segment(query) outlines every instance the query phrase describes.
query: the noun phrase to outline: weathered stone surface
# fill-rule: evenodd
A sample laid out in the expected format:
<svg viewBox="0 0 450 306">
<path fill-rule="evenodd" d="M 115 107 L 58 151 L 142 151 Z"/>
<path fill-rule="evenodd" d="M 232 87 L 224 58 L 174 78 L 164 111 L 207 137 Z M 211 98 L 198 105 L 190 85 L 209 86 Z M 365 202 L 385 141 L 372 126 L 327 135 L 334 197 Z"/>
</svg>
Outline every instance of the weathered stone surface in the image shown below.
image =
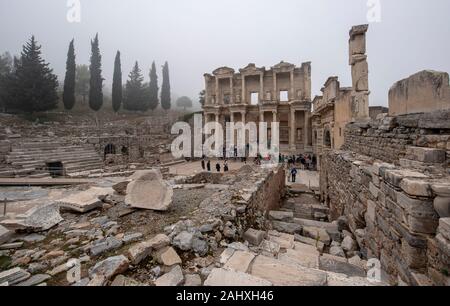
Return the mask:
<svg viewBox="0 0 450 306">
<path fill-rule="evenodd" d="M 269 232 L 269 241 L 276 243 L 282 248 L 286 249 L 290 249 L 294 248 L 294 243 L 295 239 L 293 235 L 285 234 L 286 233 L 272 232 L 273 231 Z"/>
<path fill-rule="evenodd" d="M 125 203 L 130 206 L 136 208 L 149 209 L 159 211 L 166 211 L 172 203 L 173 191 L 172 187 L 168 183 L 164 181 L 159 170 L 144 170 L 142 171 L 138 171 L 131 177 L 132 181 L 127 185 L 127 194 L 125 199 Z"/>
<path fill-rule="evenodd" d="M 303 235 L 310 238 L 320 241 L 327 245 L 329 245 L 331 243 L 331 239 L 328 234 L 326 230 L 322 228 L 312 227 L 304 227 L 303 230 Z"/>
<path fill-rule="evenodd" d="M 4 244 L 4 243 L 8 242 L 12 235 L 12 232 L 7 229 L 4 227 L 0 225 L 0 245 Z"/>
<path fill-rule="evenodd" d="M 37 274 L 32 276 L 28 279 L 27 280 L 17 284 L 17 286 L 35 286 L 44 282 L 51 278 L 51 276 L 46 274 Z"/>
<path fill-rule="evenodd" d="M 304 227 L 311 227 L 322 228 L 326 230 L 338 230 L 338 225 L 336 224 L 318 221 L 311 220 L 298 218 L 296 218 L 295 217 L 294 222 L 303 226 Z"/>
<path fill-rule="evenodd" d="M 277 286 L 322 286 L 326 284 L 326 273 L 321 271 L 301 267 L 298 265 L 280 262 L 279 260 L 260 255 L 255 258 L 251 270 L 251 275 L 270 281 L 273 284 Z"/>
<path fill-rule="evenodd" d="M 255 255 L 249 252 L 240 251 L 236 251 L 226 263 L 224 266 L 226 268 L 231 269 L 236 271 L 247 272 L 249 266 L 253 259 L 254 259 Z"/>
<path fill-rule="evenodd" d="M 9 285 L 13 285 L 24 281 L 29 278 L 31 274 L 24 270 L 20 268 L 17 267 L 12 269 L 1 272 L 0 273 L 0 284 L 4 283 L 8 283 Z"/>
<path fill-rule="evenodd" d="M 44 205 L 37 206 L 31 209 L 24 214 L 20 215 L 17 215 L 15 219 L 10 219 L 0 222 L 3 225 L 7 228 L 13 230 L 20 230 L 35 231 L 39 232 L 48 230 L 53 227 L 59 223 L 64 220 L 59 213 L 59 207 L 55 204 L 48 204 Z"/>
<path fill-rule="evenodd" d="M 126 277 L 123 275 L 117 275 L 114 279 L 110 286 L 113 287 L 128 287 L 141 286 L 141 284 L 137 281 L 133 279 Z"/>
<path fill-rule="evenodd" d="M 98 263 L 88 271 L 91 278 L 95 275 L 100 275 L 104 277 L 109 280 L 114 276 L 121 273 L 125 272 L 129 266 L 129 262 L 127 258 L 122 255 L 110 257 Z"/>
<path fill-rule="evenodd" d="M 352 237 L 348 236 L 346 236 L 342 242 L 341 246 L 344 251 L 348 252 L 356 250 L 357 247 L 356 242 Z"/>
<path fill-rule="evenodd" d="M 417 180 L 406 178 L 401 181 L 400 186 L 404 192 L 412 196 L 417 196 L 428 197 L 432 196 L 432 192 L 431 187 L 429 183 L 423 180 Z"/>
<path fill-rule="evenodd" d="M 102 207 L 103 203 L 102 201 L 105 199 L 107 195 L 111 194 L 115 191 L 111 188 L 92 187 L 87 190 L 76 193 L 58 201 L 59 206 L 65 209 L 72 210 L 77 212 L 84 213 L 97 208 Z"/>
<path fill-rule="evenodd" d="M 345 258 L 345 254 L 343 249 L 339 246 L 332 246 L 330 249 L 330 254 L 334 256 L 343 257 Z"/>
<path fill-rule="evenodd" d="M 129 248 L 127 255 L 133 265 L 136 265 L 146 258 L 151 255 L 152 251 L 156 251 L 169 245 L 170 243 L 170 238 L 163 234 L 159 234 L 151 239 L 137 244 Z"/>
<path fill-rule="evenodd" d="M 302 232 L 302 226 L 298 224 L 294 223 L 283 222 L 279 221 L 272 221 L 272 225 L 274 230 L 281 232 L 292 234 L 298 234 Z"/>
<path fill-rule="evenodd" d="M 154 257 L 156 257 L 157 261 L 161 264 L 165 265 L 166 266 L 170 266 L 177 265 L 182 263 L 181 259 L 176 252 L 172 247 L 167 247 L 162 249 L 161 249 L 155 253 Z"/>
<path fill-rule="evenodd" d="M 243 287 L 250 286 L 272 286 L 271 282 L 261 278 L 245 273 L 237 271 L 215 268 L 211 272 L 203 285 L 208 286 L 239 286 Z"/>
<path fill-rule="evenodd" d="M 286 252 L 279 255 L 279 260 L 286 263 L 294 264 L 299 265 L 303 267 L 309 268 L 318 269 L 319 263 L 318 259 L 319 257 L 319 252 L 314 247 L 300 243 L 296 242 L 294 249 L 287 249 Z"/>
<path fill-rule="evenodd" d="M 194 237 L 195 236 L 191 233 L 186 231 L 184 231 L 175 236 L 172 242 L 172 244 L 181 250 L 186 251 L 191 250 Z"/>
<path fill-rule="evenodd" d="M 200 276 L 197 274 L 189 274 L 185 275 L 185 281 L 184 286 L 191 287 L 201 286 L 202 284 L 202 282 Z"/>
<path fill-rule="evenodd" d="M 397 82 L 389 89 L 389 114 L 392 116 L 415 113 L 424 113 L 441 110 L 448 109 L 450 108 L 450 100 L 449 77 L 448 73 L 429 70 L 425 70 L 412 75 L 407 78 Z"/>
<path fill-rule="evenodd" d="M 264 239 L 266 235 L 267 234 L 263 231 L 260 231 L 255 229 L 249 228 L 244 234 L 243 238 L 251 244 L 257 246 L 259 246 Z"/>
<path fill-rule="evenodd" d="M 330 256 L 325 257 L 324 255 L 319 258 L 319 268 L 322 270 L 327 271 L 344 274 L 348 276 L 352 276 L 365 277 L 366 275 L 365 270 L 357 266 L 350 264 L 339 259 L 339 257 L 333 258 Z"/>
<path fill-rule="evenodd" d="M 224 250 L 220 256 L 220 263 L 224 264 L 229 260 L 236 250 L 232 248 L 228 248 Z"/>
<path fill-rule="evenodd" d="M 325 244 L 319 241 L 315 240 L 314 239 L 298 235 L 294 235 L 295 239 L 295 241 L 305 244 L 307 244 L 316 247 L 316 248 L 319 252 L 323 252 L 325 245 Z"/>
<path fill-rule="evenodd" d="M 198 237 L 194 237 L 194 238 L 192 241 L 192 250 L 197 254 L 200 256 L 204 256 L 208 253 L 209 247 L 208 242 Z"/>
<path fill-rule="evenodd" d="M 90 248 L 90 252 L 93 256 L 97 256 L 109 251 L 117 249 L 121 247 L 123 243 L 122 242 L 122 241 L 117 239 L 113 237 L 107 237 L 107 238 L 99 240 L 93 243 L 93 244 Z"/>
<path fill-rule="evenodd" d="M 114 184 L 112 187 L 114 191 L 121 195 L 126 195 L 127 185 L 132 181 L 130 179 Z"/>
<path fill-rule="evenodd" d="M 291 221 L 294 217 L 294 216 L 293 212 L 281 211 L 270 211 L 269 214 L 269 218 L 270 220 L 281 221 L 287 221 L 287 222 Z"/>
<path fill-rule="evenodd" d="M 138 241 L 143 237 L 143 234 L 141 233 L 135 233 L 131 234 L 128 234 L 123 236 L 122 241 L 125 245 L 126 244 Z"/>
<path fill-rule="evenodd" d="M 450 218 L 442 218 L 440 219 L 439 220 L 439 226 L 438 230 L 439 234 L 440 234 L 447 239 L 450 240 Z"/>
<path fill-rule="evenodd" d="M 156 286 L 179 286 L 184 280 L 184 278 L 183 273 L 181 268 L 178 264 L 169 272 L 163 275 L 156 280 L 155 283 Z"/>
</svg>

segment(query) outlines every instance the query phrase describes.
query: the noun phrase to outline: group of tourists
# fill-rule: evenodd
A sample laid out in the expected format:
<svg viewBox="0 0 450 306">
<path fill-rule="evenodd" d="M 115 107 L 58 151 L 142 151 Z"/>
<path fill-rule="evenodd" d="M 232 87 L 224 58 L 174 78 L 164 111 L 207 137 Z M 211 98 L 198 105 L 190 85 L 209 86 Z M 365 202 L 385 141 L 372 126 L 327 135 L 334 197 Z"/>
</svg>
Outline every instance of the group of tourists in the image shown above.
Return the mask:
<svg viewBox="0 0 450 306">
<path fill-rule="evenodd" d="M 211 172 L 211 160 L 209 159 L 202 158 L 201 163 L 201 164 L 203 171 L 206 171 Z M 226 158 L 223 162 L 223 170 L 224 172 L 228 172 L 229 170 L 228 160 L 227 162 Z M 222 167 L 220 162 L 218 160 L 215 166 L 217 172 L 221 172 Z"/>
</svg>

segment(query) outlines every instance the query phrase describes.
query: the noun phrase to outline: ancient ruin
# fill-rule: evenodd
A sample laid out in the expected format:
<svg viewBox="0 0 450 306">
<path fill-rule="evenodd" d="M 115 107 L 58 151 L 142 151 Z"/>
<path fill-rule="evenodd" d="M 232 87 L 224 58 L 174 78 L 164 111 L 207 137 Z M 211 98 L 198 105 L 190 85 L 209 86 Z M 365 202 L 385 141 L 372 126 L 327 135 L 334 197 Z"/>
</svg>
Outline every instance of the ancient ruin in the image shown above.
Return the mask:
<svg viewBox="0 0 450 306">
<path fill-rule="evenodd" d="M 450 106 L 448 73 L 423 71 L 393 85 L 389 93 L 389 111 L 381 107 L 369 108 L 368 65 L 366 47 L 367 24 L 351 28 L 349 35 L 349 63 L 351 67 L 352 83 L 350 87 L 341 87 L 338 77 L 332 76 L 325 81 L 321 95 L 311 99 L 311 62 L 304 63 L 299 67 L 282 61 L 269 69 L 250 64 L 236 73 L 232 68 L 222 67 L 205 76 L 206 93 L 203 114 L 206 122 L 280 122 L 281 155 L 311 155 L 318 159 L 316 168 L 289 158 L 277 164 L 262 164 L 231 157 L 228 172 L 201 169 L 201 160 L 175 159 L 170 155 L 170 126 L 181 117 L 177 112 L 155 113 L 151 116 L 128 114 L 99 120 L 80 115 L 76 120 L 66 113 L 53 114 L 65 120 L 31 122 L 12 115 L 0 114 L 0 201 L 4 200 L 0 206 L 0 286 L 13 286 L 341 286 L 450 285 Z M 298 181 L 294 182 L 289 178 L 292 167 L 299 168 Z M 212 159 L 213 170 L 216 163 L 223 164 L 222 160 Z"/>
</svg>

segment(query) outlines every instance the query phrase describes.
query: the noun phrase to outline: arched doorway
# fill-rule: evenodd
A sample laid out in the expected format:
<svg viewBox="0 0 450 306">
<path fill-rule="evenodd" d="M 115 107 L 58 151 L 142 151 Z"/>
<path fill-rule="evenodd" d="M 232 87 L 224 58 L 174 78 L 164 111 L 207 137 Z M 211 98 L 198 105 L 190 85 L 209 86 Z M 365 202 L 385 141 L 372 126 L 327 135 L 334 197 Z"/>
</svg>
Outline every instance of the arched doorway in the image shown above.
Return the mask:
<svg viewBox="0 0 450 306">
<path fill-rule="evenodd" d="M 331 134 L 329 130 L 325 130 L 324 137 L 324 146 L 330 148 L 331 148 L 332 144 L 331 139 Z"/>
<path fill-rule="evenodd" d="M 104 157 L 106 158 L 107 155 L 116 154 L 116 148 L 113 144 L 109 144 L 105 146 L 104 151 Z"/>
</svg>

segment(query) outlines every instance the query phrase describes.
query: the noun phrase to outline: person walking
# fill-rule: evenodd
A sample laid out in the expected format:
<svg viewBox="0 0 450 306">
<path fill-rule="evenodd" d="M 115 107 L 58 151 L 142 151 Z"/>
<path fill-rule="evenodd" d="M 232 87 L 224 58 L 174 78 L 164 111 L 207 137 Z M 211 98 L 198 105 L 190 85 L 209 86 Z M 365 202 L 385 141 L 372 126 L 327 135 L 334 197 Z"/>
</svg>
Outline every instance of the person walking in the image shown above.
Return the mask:
<svg viewBox="0 0 450 306">
<path fill-rule="evenodd" d="M 291 182 L 294 183 L 296 182 L 296 176 L 298 172 L 296 168 L 294 167 L 292 167 L 291 172 Z"/>
<path fill-rule="evenodd" d="M 224 164 L 224 172 L 228 172 L 229 171 L 228 162 L 229 161 L 225 161 Z"/>
<path fill-rule="evenodd" d="M 218 161 L 216 164 L 216 168 L 217 172 L 220 172 L 221 171 L 221 167 Z"/>
<path fill-rule="evenodd" d="M 210 172 L 211 172 L 211 163 L 209 159 L 207 162 L 207 171 Z"/>
<path fill-rule="evenodd" d="M 205 171 L 206 169 L 206 167 L 205 162 L 204 157 L 201 162 L 202 170 Z"/>
</svg>

